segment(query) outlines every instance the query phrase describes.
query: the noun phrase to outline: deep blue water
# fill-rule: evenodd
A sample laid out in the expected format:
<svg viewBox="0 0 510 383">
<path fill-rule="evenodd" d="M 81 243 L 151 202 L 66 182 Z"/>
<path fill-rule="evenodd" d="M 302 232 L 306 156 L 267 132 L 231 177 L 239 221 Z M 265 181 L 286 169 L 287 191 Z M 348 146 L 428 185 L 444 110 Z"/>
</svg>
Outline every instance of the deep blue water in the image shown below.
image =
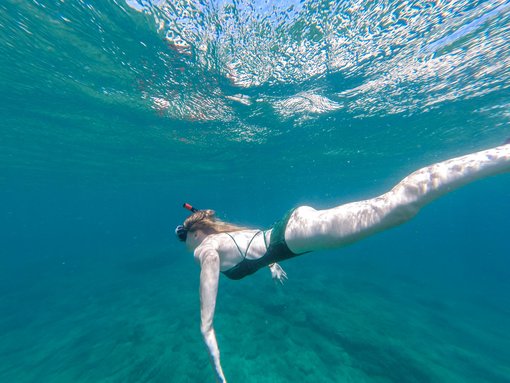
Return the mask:
<svg viewBox="0 0 510 383">
<path fill-rule="evenodd" d="M 306 204 L 321 208 L 382 194 L 411 171 L 437 161 L 503 143 L 509 137 L 510 5 L 508 1 L 311 2 L 214 1 L 209 3 L 151 1 L 69 2 L 7 0 L 0 4 L 0 334 L 0 382 L 200 382 L 214 380 L 199 330 L 198 266 L 173 235 L 173 228 L 186 217 L 183 201 L 215 210 L 222 219 L 254 227 L 268 227 L 292 207 Z M 510 211 L 510 176 L 506 174 L 474 183 L 431 204 L 409 223 L 343 249 L 311 254 L 283 263 L 290 280 L 281 288 L 274 285 L 264 270 L 239 283 L 221 278 L 215 322 L 225 372 L 229 382 L 510 382 L 510 270 L 507 217 Z"/>
</svg>

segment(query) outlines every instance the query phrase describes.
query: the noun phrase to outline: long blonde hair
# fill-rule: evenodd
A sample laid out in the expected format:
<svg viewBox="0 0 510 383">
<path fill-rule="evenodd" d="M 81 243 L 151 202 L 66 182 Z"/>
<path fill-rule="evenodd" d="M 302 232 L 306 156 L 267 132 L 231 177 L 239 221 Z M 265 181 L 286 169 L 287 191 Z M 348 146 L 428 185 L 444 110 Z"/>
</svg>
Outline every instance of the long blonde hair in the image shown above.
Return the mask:
<svg viewBox="0 0 510 383">
<path fill-rule="evenodd" d="M 247 230 L 248 228 L 236 225 L 230 223 L 224 222 L 216 218 L 214 210 L 208 210 L 199 210 L 195 212 L 186 219 L 183 224 L 184 227 L 187 231 L 192 232 L 199 230 L 203 231 L 206 234 L 214 234 L 238 231 L 243 230 Z"/>
</svg>

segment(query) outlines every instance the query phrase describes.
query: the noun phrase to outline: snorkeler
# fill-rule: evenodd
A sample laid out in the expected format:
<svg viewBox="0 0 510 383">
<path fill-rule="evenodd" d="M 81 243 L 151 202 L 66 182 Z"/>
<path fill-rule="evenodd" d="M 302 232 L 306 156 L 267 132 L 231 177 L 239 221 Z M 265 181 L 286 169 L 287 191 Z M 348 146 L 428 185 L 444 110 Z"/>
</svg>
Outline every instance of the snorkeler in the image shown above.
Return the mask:
<svg viewBox="0 0 510 383">
<path fill-rule="evenodd" d="M 283 219 L 267 230 L 254 230 L 219 221 L 212 210 L 197 210 L 187 203 L 183 206 L 193 213 L 176 230 L 176 234 L 181 241 L 185 241 L 188 249 L 194 252 L 195 259 L 201 266 L 200 283 L 201 331 L 219 382 L 226 382 L 220 362 L 220 354 L 213 326 L 213 322 L 220 272 L 230 279 L 241 279 L 268 265 L 274 279 L 283 283 L 287 276 L 283 269 L 276 263 L 315 250 L 336 248 L 358 241 L 378 232 L 402 224 L 416 215 L 421 208 L 441 196 L 473 181 L 501 173 L 510 172 L 510 143 L 501 146 L 444 161 L 418 170 L 407 176 L 388 192 L 372 199 L 349 203 L 325 210 L 316 210 L 306 205 L 290 210 Z"/>
</svg>

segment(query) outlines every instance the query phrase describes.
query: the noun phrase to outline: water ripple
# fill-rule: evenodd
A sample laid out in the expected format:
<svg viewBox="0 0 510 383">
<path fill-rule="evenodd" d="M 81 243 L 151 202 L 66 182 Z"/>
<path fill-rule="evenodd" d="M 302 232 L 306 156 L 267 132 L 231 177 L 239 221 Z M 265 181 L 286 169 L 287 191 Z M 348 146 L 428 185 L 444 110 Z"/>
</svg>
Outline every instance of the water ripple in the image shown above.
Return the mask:
<svg viewBox="0 0 510 383">
<path fill-rule="evenodd" d="M 200 1 L 127 0 L 129 6 L 154 18 L 157 31 L 161 34 L 172 52 L 187 59 L 194 76 L 203 76 L 209 91 L 196 90 L 197 95 L 183 102 L 189 105 L 167 108 L 166 113 L 178 118 L 230 121 L 237 118 L 228 105 L 228 100 L 267 96 L 275 86 L 290 85 L 299 87 L 276 100 L 266 97 L 281 118 L 312 116 L 341 110 L 360 117 L 377 115 L 422 112 L 454 100 L 474 98 L 507 88 L 509 83 L 510 54 L 506 42 L 510 40 L 508 1 L 378 1 L 284 1 L 276 4 L 260 1 L 217 1 L 208 4 Z M 326 80 L 328 87 L 318 95 L 309 96 L 316 87 Z M 171 81 L 161 84 L 160 91 L 175 90 Z M 161 103 L 154 101 L 156 109 L 161 109 Z M 351 79 L 358 83 L 353 87 Z M 196 110 L 194 114 L 186 109 Z"/>
<path fill-rule="evenodd" d="M 118 0 L 105 4 L 95 4 L 82 0 L 70 3 L 33 1 L 23 2 L 8 1 L 0 4 L 2 40 L 0 46 L 2 78 L 13 78 L 11 89 L 5 88 L 5 94 L 23 96 L 27 89 L 35 88 L 42 99 L 53 92 L 69 93 L 76 90 L 83 96 L 108 105 L 123 105 L 144 110 L 171 121 L 212 122 L 234 126 L 259 126 L 258 121 L 298 122 L 332 114 L 360 118 L 398 114 L 412 115 L 462 100 L 477 99 L 507 91 L 510 83 L 510 0 L 478 0 L 338 1 L 286 0 L 275 3 L 259 0 L 217 0 L 209 2 L 195 0 Z M 236 129 L 224 128 L 238 138 L 279 134 L 278 129 L 263 133 L 257 128 L 247 128 L 246 134 L 236 134 Z"/>
</svg>

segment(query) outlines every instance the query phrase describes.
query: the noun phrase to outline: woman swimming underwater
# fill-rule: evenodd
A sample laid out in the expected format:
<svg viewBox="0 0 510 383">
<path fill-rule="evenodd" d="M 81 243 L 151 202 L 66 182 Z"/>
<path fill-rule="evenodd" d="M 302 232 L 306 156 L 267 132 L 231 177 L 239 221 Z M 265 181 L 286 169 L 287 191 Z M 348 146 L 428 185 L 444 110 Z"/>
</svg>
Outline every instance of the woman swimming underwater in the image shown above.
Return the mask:
<svg viewBox="0 0 510 383">
<path fill-rule="evenodd" d="M 422 207 L 443 195 L 473 181 L 497 174 L 510 171 L 510 143 L 501 146 L 440 162 L 416 171 L 406 177 L 388 192 L 372 199 L 345 204 L 326 210 L 316 210 L 306 205 L 290 210 L 283 219 L 267 230 L 251 230 L 217 220 L 213 210 L 198 210 L 187 204 L 184 206 L 193 213 L 175 230 L 179 239 L 186 242 L 187 248 L 194 253 L 195 260 L 201 265 L 200 283 L 201 331 L 219 382 L 226 382 L 220 362 L 220 354 L 213 326 L 213 321 L 220 273 L 232 279 L 241 279 L 268 265 L 273 277 L 283 283 L 287 275 L 276 262 L 282 261 L 314 250 L 337 248 L 360 240 L 380 231 L 402 224 L 415 216 Z"/>
</svg>

